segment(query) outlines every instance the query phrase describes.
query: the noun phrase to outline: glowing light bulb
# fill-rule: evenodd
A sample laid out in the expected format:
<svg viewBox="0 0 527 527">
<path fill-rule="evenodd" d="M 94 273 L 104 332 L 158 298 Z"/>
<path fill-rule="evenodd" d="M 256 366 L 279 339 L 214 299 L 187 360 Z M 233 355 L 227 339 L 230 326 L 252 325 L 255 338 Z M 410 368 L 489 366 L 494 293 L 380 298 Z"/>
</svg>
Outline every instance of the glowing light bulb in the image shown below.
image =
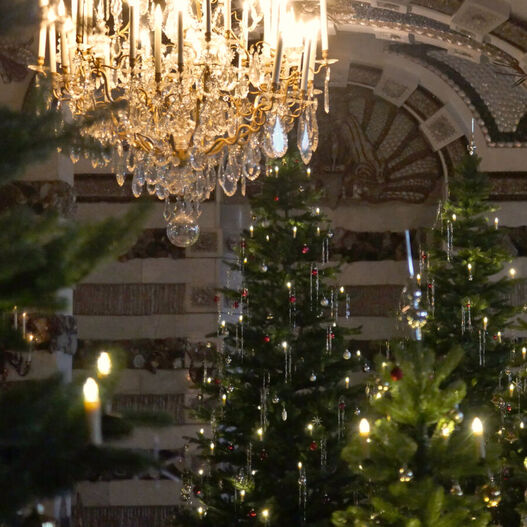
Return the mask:
<svg viewBox="0 0 527 527">
<path fill-rule="evenodd" d="M 341 286 L 339 290 L 342 295 L 345 291 L 345 290 L 344 286 Z"/>
<path fill-rule="evenodd" d="M 509 271 L 509 276 L 510 274 L 511 279 L 514 279 L 516 275 L 516 270 L 513 268 L 512 267 Z"/>
<path fill-rule="evenodd" d="M 370 425 L 367 419 L 366 418 L 362 418 L 359 424 L 359 433 L 361 437 L 368 437 L 370 433 Z"/>
<path fill-rule="evenodd" d="M 488 322 L 488 317 L 485 316 L 483 319 L 483 330 L 485 331 L 487 330 Z"/>
<path fill-rule="evenodd" d="M 285 341 L 283 341 L 282 344 L 283 349 L 286 350 L 288 346 L 288 343 Z"/>
<path fill-rule="evenodd" d="M 112 366 L 111 359 L 110 355 L 106 352 L 102 351 L 99 355 L 97 361 L 97 371 L 100 376 L 106 376 L 110 374 Z"/>
<path fill-rule="evenodd" d="M 286 284 L 286 286 L 289 290 L 290 288 L 291 290 L 292 284 L 289 280 Z"/>
<path fill-rule="evenodd" d="M 84 401 L 85 405 L 94 405 L 98 406 L 100 403 L 99 392 L 99 388 L 97 382 L 93 378 L 89 377 L 85 382 L 83 388 Z"/>
<path fill-rule="evenodd" d="M 346 377 L 345 379 L 345 383 L 346 389 L 348 389 L 350 384 L 350 377 Z"/>
<path fill-rule="evenodd" d="M 452 215 L 452 220 L 455 221 L 456 221 L 457 217 L 455 213 L 453 214 Z"/>
<path fill-rule="evenodd" d="M 214 452 L 215 447 L 215 443 L 213 442 L 211 442 L 209 446 L 212 453 L 213 450 Z"/>
<path fill-rule="evenodd" d="M 475 417 L 472 422 L 471 427 L 473 434 L 477 436 L 482 436 L 483 434 L 483 424 L 479 417 Z"/>
<path fill-rule="evenodd" d="M 263 438 L 263 428 L 258 428 L 257 433 L 258 436 L 260 440 Z"/>
<path fill-rule="evenodd" d="M 299 461 L 298 464 L 298 469 L 301 470 L 303 465 L 301 461 Z"/>
</svg>

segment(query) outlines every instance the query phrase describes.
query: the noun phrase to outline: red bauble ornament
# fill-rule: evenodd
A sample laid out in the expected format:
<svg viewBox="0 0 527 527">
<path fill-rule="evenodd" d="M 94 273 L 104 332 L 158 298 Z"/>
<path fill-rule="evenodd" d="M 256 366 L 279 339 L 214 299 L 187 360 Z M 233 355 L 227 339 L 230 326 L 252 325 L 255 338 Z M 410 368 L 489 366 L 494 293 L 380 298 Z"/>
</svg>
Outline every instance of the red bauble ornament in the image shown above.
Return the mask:
<svg viewBox="0 0 527 527">
<path fill-rule="evenodd" d="M 507 407 L 507 411 L 510 412 L 512 411 L 512 407 L 510 403 L 508 403 L 506 409 Z"/>
<path fill-rule="evenodd" d="M 248 291 L 247 289 L 243 289 L 242 293 L 242 297 L 245 298 L 248 296 Z"/>
<path fill-rule="evenodd" d="M 215 378 L 214 381 L 216 385 L 222 384 L 221 383 L 221 379 L 219 378 Z"/>
<path fill-rule="evenodd" d="M 295 296 L 291 296 L 290 298 L 290 302 L 293 303 L 297 302 L 296 301 L 296 297 Z"/>
<path fill-rule="evenodd" d="M 344 402 L 340 402 L 338 405 L 338 408 L 342 410 L 345 409 L 346 405 Z"/>
<path fill-rule="evenodd" d="M 307 254 L 309 251 L 309 247 L 306 245 L 304 245 L 302 249 L 302 254 Z"/>
<path fill-rule="evenodd" d="M 247 516 L 250 518 L 256 518 L 257 516 L 256 510 L 252 509 L 248 512 Z"/>
<path fill-rule="evenodd" d="M 318 275 L 318 271 L 317 269 L 313 269 L 312 272 L 312 276 L 316 276 Z"/>
<path fill-rule="evenodd" d="M 233 303 L 233 306 L 236 310 L 239 306 L 239 303 L 240 302 L 236 301 Z"/>
<path fill-rule="evenodd" d="M 242 240 L 240 244 L 242 248 L 245 248 L 246 247 L 246 243 L 245 240 Z"/>
<path fill-rule="evenodd" d="M 268 336 L 264 336 L 264 342 L 269 343 L 270 341 L 270 337 Z"/>
<path fill-rule="evenodd" d="M 214 302 L 217 303 L 219 302 L 220 298 L 218 295 L 215 295 L 214 298 Z"/>
<path fill-rule="evenodd" d="M 199 486 L 195 486 L 193 489 L 194 494 L 197 496 L 201 496 L 202 494 L 202 490 Z"/>
<path fill-rule="evenodd" d="M 318 445 L 316 441 L 312 441 L 310 444 L 310 447 L 309 447 L 311 451 L 316 451 L 318 449 Z"/>
<path fill-rule="evenodd" d="M 229 451 L 233 451 L 234 449 L 234 445 L 231 443 L 228 444 L 228 449 Z"/>
<path fill-rule="evenodd" d="M 391 379 L 394 381 L 398 381 L 402 379 L 403 375 L 403 371 L 397 366 L 396 366 L 391 370 L 390 375 Z"/>
<path fill-rule="evenodd" d="M 275 202 L 278 202 L 279 201 L 279 197 L 277 196 L 275 196 L 274 199 Z"/>
<path fill-rule="evenodd" d="M 331 333 L 330 336 L 331 339 L 334 339 L 335 338 L 335 334 L 333 333 Z"/>
</svg>

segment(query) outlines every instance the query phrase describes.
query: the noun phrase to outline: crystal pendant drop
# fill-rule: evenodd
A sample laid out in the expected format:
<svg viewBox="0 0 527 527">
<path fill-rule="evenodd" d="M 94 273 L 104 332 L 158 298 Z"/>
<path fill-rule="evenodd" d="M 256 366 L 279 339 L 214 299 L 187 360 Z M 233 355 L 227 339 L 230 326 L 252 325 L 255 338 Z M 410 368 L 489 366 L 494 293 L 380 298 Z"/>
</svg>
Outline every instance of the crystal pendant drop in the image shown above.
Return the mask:
<svg viewBox="0 0 527 527">
<path fill-rule="evenodd" d="M 133 196 L 137 198 L 141 196 L 143 188 L 144 182 L 145 181 L 141 178 L 137 177 L 137 174 L 134 174 L 132 182 L 132 188 Z"/>
<path fill-rule="evenodd" d="M 261 68 L 259 59 L 257 54 L 254 54 L 252 58 L 251 63 L 249 70 L 249 80 L 253 86 L 258 87 L 260 83 L 260 72 Z"/>
<path fill-rule="evenodd" d="M 200 227 L 194 218 L 190 215 L 183 212 L 178 212 L 170 221 L 167 226 L 167 235 L 171 243 L 178 247 L 184 248 L 193 245 L 198 239 L 200 231 Z"/>
<path fill-rule="evenodd" d="M 301 117 L 298 124 L 297 141 L 297 145 L 303 162 L 307 165 L 310 161 L 312 156 L 312 152 L 309 127 L 307 119 Z"/>
<path fill-rule="evenodd" d="M 269 134 L 270 157 L 274 158 L 278 158 L 284 156 L 287 151 L 288 145 L 288 140 L 286 132 L 280 116 L 277 116 L 274 122 L 271 126 L 268 132 Z"/>
<path fill-rule="evenodd" d="M 116 180 L 119 186 L 121 187 L 124 185 L 125 181 L 125 174 L 123 173 L 117 173 L 116 176 Z"/>
</svg>

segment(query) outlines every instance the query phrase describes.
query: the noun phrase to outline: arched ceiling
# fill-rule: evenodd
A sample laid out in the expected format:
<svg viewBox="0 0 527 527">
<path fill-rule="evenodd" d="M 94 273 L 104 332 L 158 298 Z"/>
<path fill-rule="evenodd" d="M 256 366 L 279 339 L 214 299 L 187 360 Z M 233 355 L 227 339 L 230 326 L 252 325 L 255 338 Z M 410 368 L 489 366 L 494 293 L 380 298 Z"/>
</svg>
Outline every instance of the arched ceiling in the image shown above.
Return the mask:
<svg viewBox="0 0 527 527">
<path fill-rule="evenodd" d="M 368 84 L 380 96 L 399 106 L 403 105 L 420 87 L 438 100 L 437 116 L 443 125 L 455 128 L 451 141 L 458 141 L 460 135 L 470 136 L 471 118 L 476 122 L 475 139 L 481 154 L 492 152 L 492 158 L 487 169 L 501 170 L 505 152 L 509 170 L 524 170 L 527 144 L 527 83 L 521 84 L 527 70 L 527 3 L 522 0 L 372 0 L 365 1 L 344 0 L 328 0 L 328 12 L 330 20 L 330 55 L 340 61 L 332 67 L 332 81 L 335 86 L 364 85 L 356 69 L 370 67 L 379 71 L 376 79 Z M 319 2 L 302 2 L 303 12 L 315 12 Z M 437 141 L 431 144 L 436 151 L 447 148 L 449 142 Z M 422 122 L 435 116 L 425 115 Z"/>
</svg>

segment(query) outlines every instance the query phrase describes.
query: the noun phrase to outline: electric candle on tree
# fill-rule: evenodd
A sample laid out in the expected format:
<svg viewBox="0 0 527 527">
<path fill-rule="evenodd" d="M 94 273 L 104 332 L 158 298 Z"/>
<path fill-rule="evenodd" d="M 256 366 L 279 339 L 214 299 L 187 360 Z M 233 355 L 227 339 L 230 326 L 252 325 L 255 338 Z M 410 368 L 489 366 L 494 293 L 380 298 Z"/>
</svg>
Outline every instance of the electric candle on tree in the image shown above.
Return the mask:
<svg viewBox="0 0 527 527">
<path fill-rule="evenodd" d="M 112 365 L 110 355 L 106 352 L 102 351 L 99 355 L 97 361 L 97 370 L 99 377 L 103 377 L 109 375 L 111 371 Z"/>
<path fill-rule="evenodd" d="M 476 445 L 479 457 L 483 459 L 486 457 L 486 452 L 485 448 L 483 424 L 479 417 L 475 417 L 472 423 L 471 428 L 476 441 Z"/>
<path fill-rule="evenodd" d="M 102 444 L 101 408 L 101 404 L 99 396 L 99 388 L 97 383 L 94 379 L 90 377 L 86 381 L 83 387 L 84 401 L 84 405 L 88 421 L 90 433 L 90 439 L 91 443 L 98 445 Z"/>
<path fill-rule="evenodd" d="M 366 418 L 362 418 L 359 424 L 359 434 L 362 440 L 363 449 L 363 453 L 366 458 L 369 454 L 369 446 L 370 438 L 369 440 L 370 428 L 370 424 Z"/>
</svg>

